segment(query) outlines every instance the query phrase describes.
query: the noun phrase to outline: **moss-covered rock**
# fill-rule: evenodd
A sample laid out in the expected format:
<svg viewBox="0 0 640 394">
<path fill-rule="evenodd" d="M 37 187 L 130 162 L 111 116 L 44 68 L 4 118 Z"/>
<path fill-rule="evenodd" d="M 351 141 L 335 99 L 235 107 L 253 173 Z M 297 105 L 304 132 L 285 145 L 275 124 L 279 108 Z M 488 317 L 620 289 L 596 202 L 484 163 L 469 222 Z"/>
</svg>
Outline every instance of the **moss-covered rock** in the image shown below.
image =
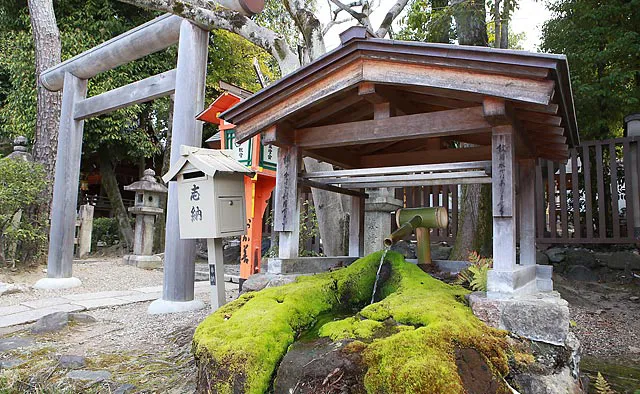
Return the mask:
<svg viewBox="0 0 640 394">
<path fill-rule="evenodd" d="M 244 295 L 212 314 L 198 327 L 194 336 L 194 351 L 198 365 L 198 388 L 200 392 L 239 393 L 263 393 L 269 390 L 279 362 L 300 333 L 314 324 L 319 317 L 328 313 L 362 309 L 354 316 L 327 323 L 318 329 L 318 334 L 333 340 L 354 339 L 366 365 L 365 386 L 367 392 L 408 393 L 464 393 L 464 384 L 458 373 L 456 349 L 475 349 L 486 364 L 500 387 L 507 368 L 505 332 L 489 328 L 477 319 L 462 301 L 467 291 L 460 287 L 447 285 L 431 277 L 396 253 L 387 254 L 391 272 L 381 291 L 383 300 L 368 306 L 381 254 L 376 253 L 361 259 L 346 268 L 330 273 L 298 278 L 295 283 Z"/>
</svg>

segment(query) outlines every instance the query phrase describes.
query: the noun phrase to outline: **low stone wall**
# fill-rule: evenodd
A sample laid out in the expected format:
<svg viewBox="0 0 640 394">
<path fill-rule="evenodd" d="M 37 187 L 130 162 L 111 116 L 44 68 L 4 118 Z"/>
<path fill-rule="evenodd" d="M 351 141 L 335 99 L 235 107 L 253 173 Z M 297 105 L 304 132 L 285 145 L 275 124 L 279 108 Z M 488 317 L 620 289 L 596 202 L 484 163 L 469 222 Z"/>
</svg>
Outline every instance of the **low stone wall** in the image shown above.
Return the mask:
<svg viewBox="0 0 640 394">
<path fill-rule="evenodd" d="M 571 280 L 586 281 L 618 281 L 622 279 L 632 279 L 634 271 L 640 273 L 640 256 L 636 250 L 593 250 L 585 248 L 575 247 L 554 247 L 543 251 L 539 251 L 537 256 L 538 264 L 550 264 L 554 266 L 554 272 L 561 274 Z"/>
</svg>

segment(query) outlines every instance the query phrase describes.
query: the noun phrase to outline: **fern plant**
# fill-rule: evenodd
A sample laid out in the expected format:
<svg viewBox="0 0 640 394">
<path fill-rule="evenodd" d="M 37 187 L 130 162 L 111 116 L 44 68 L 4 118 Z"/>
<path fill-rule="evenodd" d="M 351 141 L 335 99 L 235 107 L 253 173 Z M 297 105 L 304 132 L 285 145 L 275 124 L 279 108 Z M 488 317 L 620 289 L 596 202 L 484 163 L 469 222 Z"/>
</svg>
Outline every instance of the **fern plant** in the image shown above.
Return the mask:
<svg viewBox="0 0 640 394">
<path fill-rule="evenodd" d="M 458 275 L 458 277 L 455 283 L 461 285 L 468 284 L 469 288 L 475 291 L 487 291 L 487 279 L 488 271 L 492 266 L 492 259 L 490 258 L 481 257 L 476 251 L 472 251 L 468 258 L 471 264 L 469 267 L 461 271 Z"/>
<path fill-rule="evenodd" d="M 616 392 L 611 388 L 609 384 L 606 380 L 601 374 L 602 373 L 598 372 L 594 386 L 597 394 L 616 394 Z"/>
</svg>

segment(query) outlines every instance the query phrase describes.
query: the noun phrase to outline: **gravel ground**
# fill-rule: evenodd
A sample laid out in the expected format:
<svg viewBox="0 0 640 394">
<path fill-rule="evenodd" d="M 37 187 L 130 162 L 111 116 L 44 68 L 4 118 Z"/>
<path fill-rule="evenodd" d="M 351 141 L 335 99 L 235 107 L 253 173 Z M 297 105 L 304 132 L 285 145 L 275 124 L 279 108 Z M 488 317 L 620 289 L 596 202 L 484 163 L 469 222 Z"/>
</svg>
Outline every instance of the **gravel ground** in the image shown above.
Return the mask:
<svg viewBox="0 0 640 394">
<path fill-rule="evenodd" d="M 38 387 L 45 392 L 50 389 L 54 392 L 91 393 L 111 393 L 122 384 L 133 383 L 136 388 L 135 392 L 181 393 L 194 391 L 196 370 L 191 348 L 191 342 L 194 330 L 211 312 L 208 293 L 200 293 L 195 297 L 205 302 L 207 308 L 197 311 L 176 314 L 152 315 L 147 314 L 148 302 L 96 309 L 84 312 L 97 320 L 93 324 L 73 324 L 62 330 L 51 334 L 35 335 L 29 332 L 30 325 L 15 327 L 2 333 L 1 337 L 12 336 L 33 337 L 38 345 L 17 353 L 0 356 L 28 360 L 24 366 L 0 374 L 0 384 L 4 378 L 12 384 L 10 393 L 21 392 L 25 388 L 19 382 L 29 381 L 29 387 Z M 2 305 L 12 305 L 23 301 L 66 294 L 112 290 L 124 290 L 140 287 L 161 285 L 163 274 L 161 270 L 148 271 L 121 264 L 119 259 L 103 259 L 99 261 L 90 260 L 74 264 L 74 275 L 82 280 L 84 286 L 74 289 L 47 291 L 33 290 L 23 293 L 2 296 Z M 112 376 L 110 380 L 90 387 L 76 384 L 65 378 L 68 371 L 57 366 L 57 360 L 60 355 L 82 356 L 87 359 L 87 369 L 109 371 Z M 43 275 L 41 270 L 31 272 L 4 276 L 0 279 L 7 282 L 32 284 Z M 227 301 L 237 298 L 237 284 L 227 284 Z M 238 267 L 230 266 L 224 270 L 232 273 Z"/>
<path fill-rule="evenodd" d="M 93 292 L 117 290 L 130 290 L 135 288 L 162 285 L 163 281 L 163 270 L 145 270 L 123 264 L 121 258 L 101 258 L 97 259 L 74 260 L 73 275 L 82 281 L 82 286 L 70 289 L 46 290 L 30 289 L 26 292 L 6 295 L 1 297 L 2 306 L 9 306 L 36 299 L 57 297 L 64 295 Z M 7 272 L 0 274 L 0 282 L 33 285 L 37 280 L 46 276 L 43 270 L 45 266 L 32 271 L 16 273 Z M 239 275 L 239 265 L 225 265 L 225 274 Z M 197 263 L 196 270 L 208 271 L 207 264 Z"/>
<path fill-rule="evenodd" d="M 555 287 L 570 304 L 570 316 L 574 324 L 572 328 L 580 341 L 583 355 L 620 362 L 626 361 L 637 364 L 640 360 L 640 320 L 637 315 L 640 310 L 640 284 L 621 285 L 568 281 L 558 276 L 553 278 Z"/>
</svg>

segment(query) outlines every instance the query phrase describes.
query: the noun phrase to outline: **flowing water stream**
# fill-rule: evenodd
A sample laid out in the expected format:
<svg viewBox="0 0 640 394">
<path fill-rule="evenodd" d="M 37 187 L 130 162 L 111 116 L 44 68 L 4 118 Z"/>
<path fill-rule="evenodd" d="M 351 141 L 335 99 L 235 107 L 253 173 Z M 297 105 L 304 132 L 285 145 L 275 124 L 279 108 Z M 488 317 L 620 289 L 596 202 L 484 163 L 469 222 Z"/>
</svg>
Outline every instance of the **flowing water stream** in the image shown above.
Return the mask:
<svg viewBox="0 0 640 394">
<path fill-rule="evenodd" d="M 384 250 L 381 257 L 374 284 L 371 300 L 370 304 L 373 304 L 374 302 L 375 295 L 380 277 L 381 269 L 385 259 L 387 253 L 390 249 L 390 246 L 385 246 Z"/>
</svg>

